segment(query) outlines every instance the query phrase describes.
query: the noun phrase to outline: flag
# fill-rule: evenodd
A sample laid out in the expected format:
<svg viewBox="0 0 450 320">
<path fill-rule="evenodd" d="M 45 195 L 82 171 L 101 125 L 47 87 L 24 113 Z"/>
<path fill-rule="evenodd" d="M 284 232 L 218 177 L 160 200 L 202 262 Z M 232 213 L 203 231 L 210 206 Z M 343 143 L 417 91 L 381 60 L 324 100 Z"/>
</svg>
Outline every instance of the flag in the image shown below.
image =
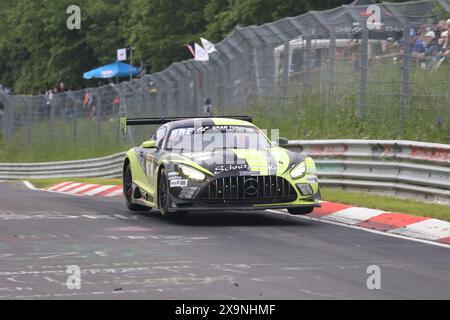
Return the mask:
<svg viewBox="0 0 450 320">
<path fill-rule="evenodd" d="M 196 43 L 195 44 L 194 46 L 195 50 L 195 55 L 194 57 L 195 61 L 209 61 L 209 56 L 206 50 L 201 47 L 201 46 Z"/>
<path fill-rule="evenodd" d="M 200 38 L 204 49 L 205 49 L 208 54 L 210 54 L 217 51 L 214 44 L 207 40 L 203 38 Z"/>
<path fill-rule="evenodd" d="M 117 61 L 126 61 L 127 59 L 127 49 L 125 48 L 121 49 L 118 49 L 117 52 Z"/>
<path fill-rule="evenodd" d="M 193 57 L 195 57 L 195 54 L 193 49 L 191 45 L 187 44 L 189 45 L 186 45 Z"/>
</svg>

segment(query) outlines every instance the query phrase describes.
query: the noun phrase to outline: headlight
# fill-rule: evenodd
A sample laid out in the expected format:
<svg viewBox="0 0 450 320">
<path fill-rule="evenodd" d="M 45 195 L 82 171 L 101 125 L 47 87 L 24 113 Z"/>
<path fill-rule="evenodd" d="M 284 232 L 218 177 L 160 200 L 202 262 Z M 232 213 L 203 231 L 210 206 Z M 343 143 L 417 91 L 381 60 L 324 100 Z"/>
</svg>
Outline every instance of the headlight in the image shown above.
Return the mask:
<svg viewBox="0 0 450 320">
<path fill-rule="evenodd" d="M 180 169 L 183 175 L 193 180 L 200 181 L 204 181 L 206 177 L 206 175 L 198 170 L 191 167 L 185 166 L 180 166 Z"/>
<path fill-rule="evenodd" d="M 293 179 L 297 179 L 305 175 L 306 169 L 305 161 L 304 163 L 303 161 L 297 165 L 291 170 L 290 174 Z"/>
</svg>

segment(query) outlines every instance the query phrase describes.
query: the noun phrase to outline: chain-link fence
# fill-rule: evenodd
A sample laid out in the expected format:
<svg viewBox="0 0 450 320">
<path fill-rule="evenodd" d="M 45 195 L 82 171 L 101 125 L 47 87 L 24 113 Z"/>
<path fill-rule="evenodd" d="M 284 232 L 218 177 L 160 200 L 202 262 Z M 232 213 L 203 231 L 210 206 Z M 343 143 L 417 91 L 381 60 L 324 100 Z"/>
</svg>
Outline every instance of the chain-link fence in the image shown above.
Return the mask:
<svg viewBox="0 0 450 320">
<path fill-rule="evenodd" d="M 126 138 L 119 129 L 119 117 L 194 116 L 204 114 L 204 100 L 209 99 L 213 106 L 213 114 L 250 113 L 271 127 L 280 126 L 279 121 L 284 121 L 291 131 L 295 127 L 296 138 L 308 138 L 308 123 L 315 122 L 332 137 L 334 123 L 347 123 L 350 131 L 355 123 L 372 127 L 382 133 L 386 127 L 395 128 L 397 135 L 392 139 L 432 127 L 442 129 L 436 134 L 450 134 L 448 37 L 450 0 L 426 0 L 403 3 L 383 3 L 371 8 L 367 5 L 349 5 L 322 12 L 313 11 L 260 26 L 237 27 L 232 34 L 216 45 L 217 52 L 211 54 L 208 62 L 186 61 L 175 63 L 163 71 L 120 84 L 50 95 L 30 96 L 9 95 L 0 89 L 0 103 L 3 107 L 1 124 L 4 141 L 8 143 L 34 144 L 38 142 L 91 143 L 102 144 L 137 143 L 150 135 L 149 128 L 132 128 Z M 346 138 L 347 132 L 336 138 Z"/>
</svg>

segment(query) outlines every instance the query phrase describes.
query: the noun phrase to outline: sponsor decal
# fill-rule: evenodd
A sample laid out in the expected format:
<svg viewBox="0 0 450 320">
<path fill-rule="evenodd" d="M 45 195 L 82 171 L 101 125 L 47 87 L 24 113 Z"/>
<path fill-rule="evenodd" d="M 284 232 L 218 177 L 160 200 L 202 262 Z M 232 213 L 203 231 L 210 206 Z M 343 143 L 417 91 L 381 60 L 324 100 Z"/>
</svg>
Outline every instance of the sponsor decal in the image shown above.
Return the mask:
<svg viewBox="0 0 450 320">
<path fill-rule="evenodd" d="M 137 148 L 135 148 L 135 151 L 136 157 L 138 161 L 142 167 L 144 170 L 145 168 L 145 159 L 144 152 L 141 150 Z"/>
<path fill-rule="evenodd" d="M 214 170 L 214 175 L 226 172 L 235 171 L 240 171 L 239 175 L 260 175 L 261 173 L 262 172 L 256 170 L 260 169 L 277 170 L 277 166 L 273 165 L 267 166 L 256 165 L 252 165 L 250 169 L 248 164 L 231 164 L 229 165 L 223 165 L 217 166 Z"/>
<path fill-rule="evenodd" d="M 206 126 L 197 128 L 196 132 L 204 132 L 211 129 L 218 131 L 225 132 L 240 132 L 251 133 L 258 132 L 258 129 L 254 127 L 244 126 L 223 125 L 217 125 L 215 126 Z"/>
<path fill-rule="evenodd" d="M 256 176 L 261 174 L 260 171 L 240 171 L 239 174 L 241 176 Z"/>
<path fill-rule="evenodd" d="M 170 137 L 174 137 L 178 136 L 189 135 L 193 134 L 195 131 L 196 130 L 192 127 L 188 128 L 181 128 L 173 129 L 170 134 Z"/>
<path fill-rule="evenodd" d="M 188 183 L 188 180 L 186 179 L 174 179 L 170 181 L 170 187 L 186 187 Z"/>
<path fill-rule="evenodd" d="M 316 176 L 307 176 L 306 179 L 308 183 L 318 183 L 318 180 Z"/>
<path fill-rule="evenodd" d="M 154 173 L 155 169 L 155 164 L 154 162 L 155 156 L 151 154 L 147 154 L 146 157 L 146 173 L 148 177 L 152 177 Z"/>
<path fill-rule="evenodd" d="M 345 145 L 342 145 L 338 146 L 327 146 L 311 147 L 310 150 L 309 154 L 310 156 L 317 155 L 342 155 L 346 153 L 348 149 L 349 148 Z"/>
<path fill-rule="evenodd" d="M 258 128 L 247 126 L 243 126 L 223 125 L 216 125 L 212 126 L 204 126 L 196 128 L 193 127 L 173 129 L 170 134 L 170 137 L 182 136 L 187 135 L 191 135 L 195 133 L 203 133 L 211 129 L 216 131 L 225 132 L 233 132 L 252 133 L 259 132 Z"/>
<path fill-rule="evenodd" d="M 238 165 L 221 165 L 215 168 L 214 170 L 214 174 L 219 174 L 225 172 L 233 171 L 236 170 L 249 169 L 247 164 L 240 164 Z"/>
<path fill-rule="evenodd" d="M 409 157 L 420 159 L 428 160 L 441 161 L 448 161 L 450 158 L 450 151 L 449 151 L 445 149 L 433 149 L 417 147 L 412 147 L 410 153 L 409 152 Z"/>
</svg>

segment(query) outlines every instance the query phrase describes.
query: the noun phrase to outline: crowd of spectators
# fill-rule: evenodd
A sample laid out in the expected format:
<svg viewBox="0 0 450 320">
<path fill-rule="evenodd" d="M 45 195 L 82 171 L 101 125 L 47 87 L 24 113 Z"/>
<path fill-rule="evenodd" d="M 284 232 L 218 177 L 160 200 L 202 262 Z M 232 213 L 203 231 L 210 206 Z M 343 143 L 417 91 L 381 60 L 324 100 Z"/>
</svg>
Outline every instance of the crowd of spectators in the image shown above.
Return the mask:
<svg viewBox="0 0 450 320">
<path fill-rule="evenodd" d="M 53 101 L 53 95 L 56 94 L 65 92 L 66 90 L 64 82 L 61 82 L 58 86 L 52 89 L 47 90 L 43 90 L 39 93 L 42 95 L 46 95 L 45 96 L 46 105 L 50 106 L 52 99 Z"/>
<path fill-rule="evenodd" d="M 411 39 L 411 55 L 423 68 L 432 69 L 438 67 L 448 58 L 450 54 L 449 41 L 450 19 L 440 21 L 434 25 L 423 25 L 416 29 L 411 29 L 409 34 Z"/>
</svg>

